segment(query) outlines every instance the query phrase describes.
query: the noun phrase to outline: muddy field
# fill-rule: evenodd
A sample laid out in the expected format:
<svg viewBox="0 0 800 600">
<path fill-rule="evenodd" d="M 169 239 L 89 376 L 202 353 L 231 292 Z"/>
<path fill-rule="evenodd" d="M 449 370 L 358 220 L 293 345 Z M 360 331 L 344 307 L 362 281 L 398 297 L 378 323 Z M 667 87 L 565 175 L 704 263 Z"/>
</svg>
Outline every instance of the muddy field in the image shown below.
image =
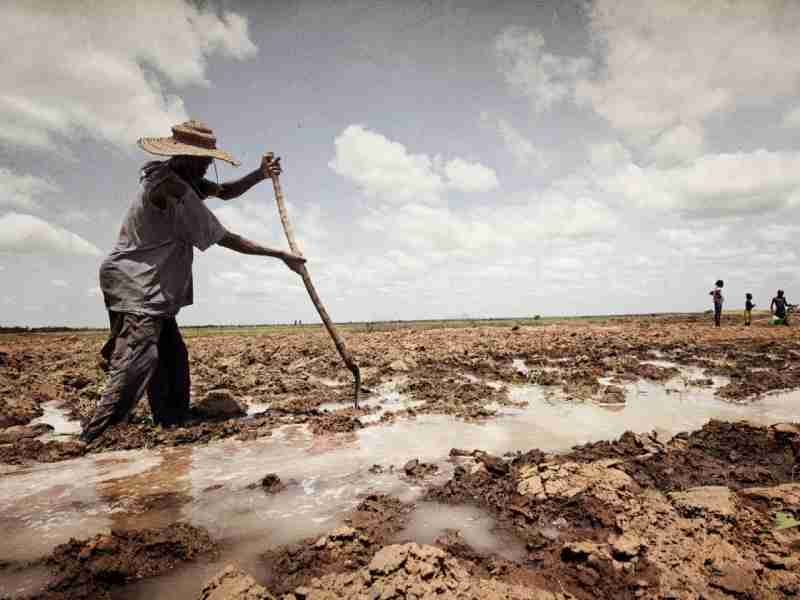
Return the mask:
<svg viewBox="0 0 800 600">
<path fill-rule="evenodd" d="M 0 553 L 0 597 L 55 598 L 428 598 L 785 598 L 800 592 L 800 484 L 794 484 L 800 435 L 794 425 L 800 406 L 800 336 L 794 327 L 770 327 L 760 320 L 748 329 L 732 320 L 715 330 L 702 315 L 602 320 L 574 320 L 536 325 L 346 332 L 347 342 L 363 371 L 363 407 L 353 410 L 350 379 L 324 332 L 310 328 L 239 336 L 208 335 L 188 338 L 193 384 L 193 416 L 184 426 L 166 430 L 152 425 L 144 399 L 131 417 L 85 449 L 74 438 L 99 397 L 105 368 L 99 358 L 100 335 L 50 335 L 0 336 L 0 503 L 0 522 L 7 531 L 8 548 Z"/>
</svg>

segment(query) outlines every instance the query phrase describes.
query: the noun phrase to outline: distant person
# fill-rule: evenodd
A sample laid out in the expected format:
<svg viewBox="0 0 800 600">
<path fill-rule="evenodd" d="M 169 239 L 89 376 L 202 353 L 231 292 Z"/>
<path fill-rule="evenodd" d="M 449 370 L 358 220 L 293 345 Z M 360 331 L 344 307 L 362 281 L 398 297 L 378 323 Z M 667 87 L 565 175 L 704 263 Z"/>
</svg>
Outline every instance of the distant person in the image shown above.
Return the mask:
<svg viewBox="0 0 800 600">
<path fill-rule="evenodd" d="M 788 313 L 787 309 L 791 306 L 785 297 L 784 291 L 779 289 L 776 296 L 771 300 L 770 309 L 775 318 L 776 325 L 777 324 L 789 325 Z"/>
<path fill-rule="evenodd" d="M 720 327 L 721 323 L 721 317 L 724 300 L 722 293 L 722 289 L 724 285 L 723 280 L 717 280 L 715 284 L 715 288 L 711 291 L 709 293 L 713 298 L 715 327 Z"/>
<path fill-rule="evenodd" d="M 194 248 L 204 251 L 214 244 L 245 254 L 276 257 L 297 273 L 305 260 L 289 253 L 259 245 L 225 229 L 203 202 L 209 195 L 228 200 L 239 196 L 258 183 L 281 171 L 279 159 L 263 158 L 260 167 L 238 180 L 220 184 L 209 181 L 204 176 L 216 157 L 238 167 L 231 155 L 217 148 L 213 131 L 198 121 L 189 121 L 173 127 L 170 138 L 142 138 L 137 143 L 146 152 L 171 158 L 146 163 L 141 170 L 139 191 L 124 218 L 116 245 L 100 267 L 100 284 L 110 319 L 111 335 L 101 352 L 110 365 L 103 393 L 91 419 L 79 437 L 86 444 L 101 435 L 110 425 L 122 421 L 147 390 L 153 421 L 165 427 L 183 422 L 189 411 L 190 379 L 187 350 L 175 319 L 180 309 L 193 303 L 192 267 Z"/>
<path fill-rule="evenodd" d="M 752 310 L 756 305 L 752 301 L 752 293 L 746 293 L 745 309 L 744 314 L 745 326 L 751 326 L 752 314 Z"/>
</svg>

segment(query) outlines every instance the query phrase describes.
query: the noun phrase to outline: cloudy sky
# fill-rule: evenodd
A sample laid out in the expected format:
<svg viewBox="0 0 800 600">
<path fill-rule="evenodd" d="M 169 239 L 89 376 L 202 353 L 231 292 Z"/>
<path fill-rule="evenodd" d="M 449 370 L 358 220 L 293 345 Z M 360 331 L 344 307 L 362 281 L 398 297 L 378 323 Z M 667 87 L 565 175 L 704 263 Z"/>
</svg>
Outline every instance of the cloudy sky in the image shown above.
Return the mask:
<svg viewBox="0 0 800 600">
<path fill-rule="evenodd" d="M 241 169 L 218 165 L 222 181 L 255 169 L 264 151 L 283 156 L 282 184 L 296 232 L 321 295 L 336 320 L 357 320 L 593 314 L 702 310 L 711 307 L 708 291 L 718 277 L 726 280 L 728 308 L 741 308 L 747 290 L 763 308 L 780 285 L 791 299 L 800 298 L 797 245 L 800 218 L 800 2 L 745 0 L 583 0 L 499 2 L 493 0 L 196 2 L 178 0 L 11 2 L 2 7 L 0 124 L 0 325 L 103 325 L 107 321 L 96 281 L 99 263 L 114 244 L 123 214 L 136 192 L 139 166 L 149 158 L 135 147 L 137 137 L 168 135 L 170 125 L 191 117 L 206 121 L 216 130 L 220 145 L 243 161 Z M 243 256 L 215 246 L 195 259 L 195 305 L 180 312 L 182 324 L 314 321 L 317 317 L 299 278 L 274 259 Z M 286 248 L 269 182 L 232 201 L 207 201 L 227 228 L 265 244 Z"/>
</svg>

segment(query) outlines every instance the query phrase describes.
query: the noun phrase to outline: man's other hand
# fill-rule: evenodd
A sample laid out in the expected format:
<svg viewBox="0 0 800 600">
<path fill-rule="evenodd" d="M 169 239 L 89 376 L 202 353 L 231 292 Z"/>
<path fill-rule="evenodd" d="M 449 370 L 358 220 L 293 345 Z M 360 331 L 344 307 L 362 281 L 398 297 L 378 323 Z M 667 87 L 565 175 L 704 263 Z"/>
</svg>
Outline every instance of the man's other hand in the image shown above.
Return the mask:
<svg viewBox="0 0 800 600">
<path fill-rule="evenodd" d="M 271 178 L 279 176 L 283 172 L 280 163 L 280 158 L 269 153 L 262 156 L 261 167 L 261 171 L 265 178 Z"/>
<path fill-rule="evenodd" d="M 289 269 L 302 276 L 303 272 L 302 267 L 306 264 L 306 259 L 302 257 L 289 253 L 285 253 L 280 257 Z"/>
</svg>

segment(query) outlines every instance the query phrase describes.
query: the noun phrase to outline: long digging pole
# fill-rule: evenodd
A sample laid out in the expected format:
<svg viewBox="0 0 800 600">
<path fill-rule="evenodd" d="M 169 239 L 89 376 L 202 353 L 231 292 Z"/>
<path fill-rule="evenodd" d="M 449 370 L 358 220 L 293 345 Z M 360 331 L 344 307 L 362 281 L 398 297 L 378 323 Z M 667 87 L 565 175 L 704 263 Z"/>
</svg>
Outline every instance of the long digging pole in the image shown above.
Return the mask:
<svg viewBox="0 0 800 600">
<path fill-rule="evenodd" d="M 308 293 L 336 347 L 343 361 L 354 377 L 354 405 L 357 410 L 359 406 L 359 399 L 361 384 L 360 370 L 347 349 L 344 342 L 321 301 L 313 284 L 305 264 L 301 268 L 301 276 Z M 292 227 L 288 217 L 279 180 L 279 175 L 273 173 L 271 177 L 278 209 L 282 226 L 292 253 L 302 258 L 302 254 L 296 243 Z M 267 153 L 270 162 L 274 157 L 274 153 Z"/>
</svg>

